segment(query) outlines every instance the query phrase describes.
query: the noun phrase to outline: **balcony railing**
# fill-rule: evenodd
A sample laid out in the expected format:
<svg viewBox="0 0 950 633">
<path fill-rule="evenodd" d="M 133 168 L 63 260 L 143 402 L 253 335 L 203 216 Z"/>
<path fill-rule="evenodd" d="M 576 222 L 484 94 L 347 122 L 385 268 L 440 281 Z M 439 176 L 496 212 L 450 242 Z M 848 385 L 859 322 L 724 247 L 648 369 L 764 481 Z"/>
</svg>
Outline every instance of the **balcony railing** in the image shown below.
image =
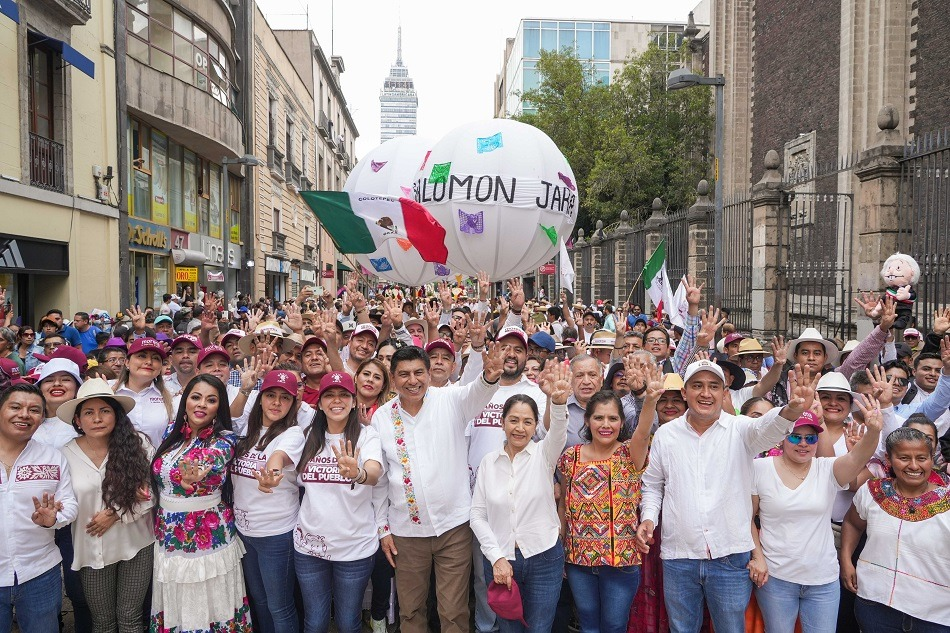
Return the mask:
<svg viewBox="0 0 950 633">
<path fill-rule="evenodd" d="M 61 193 L 65 191 L 64 176 L 65 163 L 64 154 L 64 145 L 30 132 L 30 171 L 31 185 L 45 189 Z"/>
</svg>

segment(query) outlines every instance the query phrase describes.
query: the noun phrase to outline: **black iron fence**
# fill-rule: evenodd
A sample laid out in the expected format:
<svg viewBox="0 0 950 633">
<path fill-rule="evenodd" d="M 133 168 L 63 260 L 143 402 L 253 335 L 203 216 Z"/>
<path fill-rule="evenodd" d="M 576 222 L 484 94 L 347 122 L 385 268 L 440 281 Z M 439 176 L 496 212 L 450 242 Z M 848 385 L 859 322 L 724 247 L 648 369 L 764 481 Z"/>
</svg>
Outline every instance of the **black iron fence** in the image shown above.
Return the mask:
<svg viewBox="0 0 950 633">
<path fill-rule="evenodd" d="M 667 219 L 663 229 L 666 241 L 667 273 L 674 292 L 680 280 L 688 271 L 689 238 L 687 218 L 688 209 L 668 210 L 666 214 Z"/>
<path fill-rule="evenodd" d="M 737 196 L 723 206 L 723 235 L 716 238 L 716 246 L 723 248 L 723 307 L 730 310 L 730 320 L 741 331 L 750 331 L 752 326 L 752 250 L 753 206 L 751 200 L 745 196 Z M 712 267 L 712 258 L 710 257 L 708 266 Z"/>
<path fill-rule="evenodd" d="M 597 298 L 592 297 L 592 253 L 590 248 L 584 248 L 582 252 L 581 274 L 577 276 L 581 279 L 580 298 L 582 302 L 589 305 Z"/>
<path fill-rule="evenodd" d="M 57 142 L 30 132 L 29 136 L 30 146 L 30 173 L 31 185 L 45 189 L 62 193 L 65 189 L 64 177 L 65 167 L 64 146 Z"/>
<path fill-rule="evenodd" d="M 844 193 L 815 193 L 787 192 L 787 201 L 784 230 L 779 232 L 787 239 L 787 263 L 785 271 L 787 281 L 788 303 L 787 320 L 784 331 L 797 334 L 807 327 L 817 328 L 826 337 L 845 340 L 856 337 L 851 287 L 851 259 L 853 239 L 853 195 Z"/>
<path fill-rule="evenodd" d="M 644 290 L 642 284 L 638 284 L 631 292 L 631 286 L 640 274 L 646 262 L 646 232 L 644 227 L 640 226 L 625 235 L 626 245 L 626 260 L 625 283 L 621 285 L 623 295 L 620 300 L 624 300 L 629 296 L 629 301 L 643 306 L 644 298 Z"/>
<path fill-rule="evenodd" d="M 601 259 L 598 298 L 605 299 L 612 299 L 615 305 L 617 304 L 616 269 L 616 240 L 603 240 L 601 247 Z"/>
<path fill-rule="evenodd" d="M 898 209 L 899 249 L 915 258 L 921 268 L 921 277 L 916 287 L 917 297 L 914 308 L 919 328 L 930 328 L 934 310 L 950 306 L 950 128 L 920 135 L 916 141 L 906 145 L 901 163 L 901 174 Z"/>
</svg>

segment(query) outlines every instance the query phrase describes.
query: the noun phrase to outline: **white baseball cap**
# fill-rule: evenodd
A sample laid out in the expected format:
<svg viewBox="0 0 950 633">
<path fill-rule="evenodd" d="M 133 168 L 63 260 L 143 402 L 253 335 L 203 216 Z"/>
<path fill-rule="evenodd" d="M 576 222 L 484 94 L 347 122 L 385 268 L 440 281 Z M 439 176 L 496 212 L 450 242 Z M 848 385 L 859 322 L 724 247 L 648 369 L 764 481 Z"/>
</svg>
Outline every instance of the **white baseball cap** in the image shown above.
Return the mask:
<svg viewBox="0 0 950 633">
<path fill-rule="evenodd" d="M 702 359 L 689 364 L 684 376 L 684 383 L 687 383 L 696 374 L 702 372 L 709 372 L 715 374 L 725 385 L 725 378 L 724 373 L 719 365 L 708 360 Z"/>
</svg>

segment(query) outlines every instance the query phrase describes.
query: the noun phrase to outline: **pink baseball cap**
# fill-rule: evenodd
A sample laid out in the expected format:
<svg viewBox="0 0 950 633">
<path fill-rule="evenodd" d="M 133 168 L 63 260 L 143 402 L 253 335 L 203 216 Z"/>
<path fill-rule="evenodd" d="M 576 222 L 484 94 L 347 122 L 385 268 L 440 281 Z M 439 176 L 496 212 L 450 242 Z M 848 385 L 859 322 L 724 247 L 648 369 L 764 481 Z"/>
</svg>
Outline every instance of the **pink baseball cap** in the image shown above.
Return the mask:
<svg viewBox="0 0 950 633">
<path fill-rule="evenodd" d="M 496 337 L 496 342 L 500 341 L 504 338 L 510 336 L 515 336 L 519 338 L 527 350 L 528 339 L 523 329 L 516 326 L 508 326 L 499 331 L 498 335 Z"/>
<path fill-rule="evenodd" d="M 164 361 L 167 357 L 167 353 L 165 348 L 159 340 L 145 337 L 136 340 L 129 346 L 128 355 L 130 356 L 143 351 L 151 351 L 157 353 Z"/>
<path fill-rule="evenodd" d="M 321 395 L 326 388 L 338 387 L 342 388 L 351 394 L 355 395 L 356 388 L 353 379 L 348 373 L 335 371 L 323 376 L 320 383 L 319 390 Z"/>
<path fill-rule="evenodd" d="M 499 616 L 507 620 L 517 620 L 526 626 L 529 626 L 524 617 L 524 609 L 519 587 L 514 578 L 512 578 L 510 591 L 504 584 L 498 584 L 493 581 L 488 585 L 487 592 L 487 598 L 490 608 Z"/>
<path fill-rule="evenodd" d="M 6 375 L 9 380 L 11 385 L 28 383 L 28 381 L 22 379 L 19 364 L 12 360 L 7 358 L 0 358 L 0 372 Z"/>
<path fill-rule="evenodd" d="M 62 345 L 52 353 L 48 355 L 35 354 L 34 356 L 39 360 L 43 362 L 48 362 L 54 359 L 61 358 L 69 360 L 73 362 L 80 368 L 80 372 L 84 374 L 88 365 L 88 359 L 81 349 L 66 345 Z"/>
<path fill-rule="evenodd" d="M 173 348 L 181 342 L 185 342 L 190 344 L 197 348 L 200 351 L 203 347 L 200 341 L 196 336 L 189 334 L 182 334 L 175 338 L 172 342 L 170 347 Z"/>
<path fill-rule="evenodd" d="M 742 333 L 734 332 L 727 335 L 724 340 L 724 345 L 730 344 L 738 340 L 742 340 L 746 338 Z"/>
<path fill-rule="evenodd" d="M 246 334 L 243 330 L 232 328 L 223 335 L 221 339 L 222 346 L 229 338 L 237 338 L 239 339 L 245 336 Z"/>
<path fill-rule="evenodd" d="M 272 370 L 265 375 L 262 382 L 260 390 L 261 393 L 272 388 L 277 388 L 282 389 L 296 398 L 299 387 L 299 381 L 294 372 L 283 370 Z"/>
<path fill-rule="evenodd" d="M 363 323 L 358 325 L 357 325 L 352 334 L 353 338 L 363 333 L 368 332 L 378 341 L 379 337 L 379 332 L 376 327 L 369 323 Z"/>
<path fill-rule="evenodd" d="M 812 411 L 806 409 L 793 425 L 793 430 L 803 426 L 810 426 L 815 428 L 817 433 L 824 432 L 820 421 Z"/>
<path fill-rule="evenodd" d="M 209 357 L 215 355 L 221 355 L 226 361 L 230 362 L 230 355 L 225 348 L 218 345 L 209 345 L 200 350 L 197 362 L 199 366 Z"/>
<path fill-rule="evenodd" d="M 454 358 L 456 351 L 453 342 L 447 339 L 441 339 L 441 338 L 433 341 L 425 346 L 425 353 L 430 353 L 433 349 L 440 348 L 444 349 L 450 353 Z"/>
</svg>

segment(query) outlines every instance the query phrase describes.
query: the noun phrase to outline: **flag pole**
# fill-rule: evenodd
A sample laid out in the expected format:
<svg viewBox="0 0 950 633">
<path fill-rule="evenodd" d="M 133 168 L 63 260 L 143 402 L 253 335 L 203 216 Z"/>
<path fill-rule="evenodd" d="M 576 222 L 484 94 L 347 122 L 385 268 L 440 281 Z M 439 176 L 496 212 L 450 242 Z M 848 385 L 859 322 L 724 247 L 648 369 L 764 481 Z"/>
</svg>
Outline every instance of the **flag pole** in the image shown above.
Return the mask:
<svg viewBox="0 0 950 633">
<path fill-rule="evenodd" d="M 642 278 L 643 274 L 643 270 L 642 269 L 639 275 L 630 290 L 626 299 L 625 304 L 629 304 L 632 294 L 634 290 L 637 286 Z"/>
</svg>

